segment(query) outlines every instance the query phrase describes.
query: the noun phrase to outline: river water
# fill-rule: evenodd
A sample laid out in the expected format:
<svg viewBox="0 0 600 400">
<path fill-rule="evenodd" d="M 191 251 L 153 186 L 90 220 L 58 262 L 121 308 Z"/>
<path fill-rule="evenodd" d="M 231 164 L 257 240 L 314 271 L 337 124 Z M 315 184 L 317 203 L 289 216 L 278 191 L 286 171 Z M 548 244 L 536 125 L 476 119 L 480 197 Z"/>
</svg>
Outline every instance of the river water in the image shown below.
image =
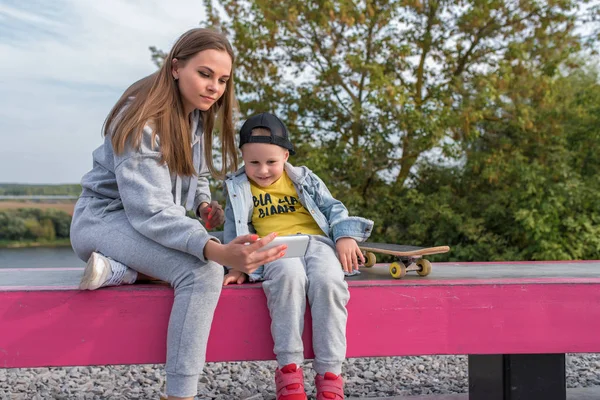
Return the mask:
<svg viewBox="0 0 600 400">
<path fill-rule="evenodd" d="M 0 249 L 0 268 L 63 268 L 84 267 L 85 263 L 78 258 L 70 247 L 66 246 L 65 247 L 43 248 L 38 247 L 34 248 Z"/>
</svg>

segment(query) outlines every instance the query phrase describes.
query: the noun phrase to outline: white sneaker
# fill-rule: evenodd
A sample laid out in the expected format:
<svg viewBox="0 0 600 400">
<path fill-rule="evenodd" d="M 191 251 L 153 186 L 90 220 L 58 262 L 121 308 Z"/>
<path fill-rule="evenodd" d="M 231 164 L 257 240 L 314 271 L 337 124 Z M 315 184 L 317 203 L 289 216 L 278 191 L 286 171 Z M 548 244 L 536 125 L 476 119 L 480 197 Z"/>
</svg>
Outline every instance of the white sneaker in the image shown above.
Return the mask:
<svg viewBox="0 0 600 400">
<path fill-rule="evenodd" d="M 112 274 L 112 270 L 108 259 L 99 253 L 93 252 L 87 262 L 79 287 L 80 290 L 94 290 L 102 287 L 105 282 L 107 282 Z"/>
<path fill-rule="evenodd" d="M 137 272 L 120 263 L 105 256 L 97 252 L 93 252 L 87 262 L 79 287 L 80 290 L 95 290 L 101 287 L 110 286 L 117 286 L 123 284 L 133 284 L 137 278 Z"/>
</svg>

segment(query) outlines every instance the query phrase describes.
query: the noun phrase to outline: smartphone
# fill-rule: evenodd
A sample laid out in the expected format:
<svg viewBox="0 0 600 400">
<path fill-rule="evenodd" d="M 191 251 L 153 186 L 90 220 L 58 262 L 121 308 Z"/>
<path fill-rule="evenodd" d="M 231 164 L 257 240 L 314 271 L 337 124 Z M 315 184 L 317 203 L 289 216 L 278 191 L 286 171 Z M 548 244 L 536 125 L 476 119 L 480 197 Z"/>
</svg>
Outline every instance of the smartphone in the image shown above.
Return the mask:
<svg viewBox="0 0 600 400">
<path fill-rule="evenodd" d="M 264 251 L 277 246 L 284 244 L 288 246 L 284 256 L 282 258 L 302 257 L 305 255 L 309 239 L 309 235 L 295 235 L 291 236 L 278 236 L 272 241 L 264 247 L 258 251 Z"/>
</svg>

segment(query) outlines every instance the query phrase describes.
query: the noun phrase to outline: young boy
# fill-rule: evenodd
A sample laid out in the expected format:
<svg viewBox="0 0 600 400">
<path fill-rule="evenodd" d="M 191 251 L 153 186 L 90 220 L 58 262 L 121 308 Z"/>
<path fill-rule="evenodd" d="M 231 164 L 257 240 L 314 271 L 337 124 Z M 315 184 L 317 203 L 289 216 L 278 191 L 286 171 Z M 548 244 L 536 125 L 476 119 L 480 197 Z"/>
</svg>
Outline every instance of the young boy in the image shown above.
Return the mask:
<svg viewBox="0 0 600 400">
<path fill-rule="evenodd" d="M 225 180 L 227 199 L 224 239 L 225 244 L 241 235 L 255 233 L 262 237 L 277 231 L 280 236 L 300 234 L 311 235 L 305 257 L 280 259 L 266 264 L 248 275 L 232 268 L 224 278 L 224 285 L 231 283 L 243 283 L 248 276 L 251 281 L 262 280 L 272 321 L 271 328 L 278 365 L 275 375 L 277 400 L 306 400 L 302 370 L 299 366 L 303 361 L 302 331 L 307 297 L 311 308 L 313 335 L 315 382 L 318 400 L 338 400 L 344 398 L 341 369 L 346 353 L 346 330 L 347 314 L 346 305 L 349 299 L 348 285 L 344 280 L 344 271 L 351 273 L 365 260 L 356 243 L 368 239 L 374 222 L 358 217 L 349 217 L 346 207 L 333 197 L 323 182 L 306 167 L 295 167 L 287 162 L 289 155 L 295 153 L 285 126 L 275 115 L 264 113 L 249 118 L 240 129 L 240 147 L 245 165 Z"/>
</svg>

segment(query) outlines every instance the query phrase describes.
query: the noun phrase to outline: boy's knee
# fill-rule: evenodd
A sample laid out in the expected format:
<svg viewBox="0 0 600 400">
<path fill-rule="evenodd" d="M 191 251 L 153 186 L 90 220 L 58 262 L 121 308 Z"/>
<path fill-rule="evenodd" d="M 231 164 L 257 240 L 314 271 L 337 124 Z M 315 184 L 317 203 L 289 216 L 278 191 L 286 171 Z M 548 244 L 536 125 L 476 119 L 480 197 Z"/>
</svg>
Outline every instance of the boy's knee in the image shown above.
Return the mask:
<svg viewBox="0 0 600 400">
<path fill-rule="evenodd" d="M 311 289 L 315 291 L 327 293 L 336 293 L 345 294 L 348 290 L 347 283 L 345 282 L 343 272 L 340 274 L 333 274 L 329 273 L 316 274 L 315 276 L 311 276 L 311 279 L 309 283 Z"/>
<path fill-rule="evenodd" d="M 289 293 L 305 293 L 307 285 L 307 278 L 303 268 L 291 268 L 287 269 L 282 269 L 272 276 L 271 276 L 263 283 L 263 287 L 270 288 L 267 290 L 274 290 Z"/>
<path fill-rule="evenodd" d="M 302 285 L 306 284 L 307 278 L 306 274 L 303 268 L 287 268 L 281 271 L 278 275 L 277 280 L 281 282 L 285 282 L 286 284 L 293 285 Z"/>
<path fill-rule="evenodd" d="M 318 269 L 312 272 L 311 277 L 311 282 L 318 282 L 330 286 L 334 286 L 342 284 L 345 284 L 345 278 L 343 270 L 340 264 L 339 269 L 335 268 L 326 268 Z"/>
</svg>

